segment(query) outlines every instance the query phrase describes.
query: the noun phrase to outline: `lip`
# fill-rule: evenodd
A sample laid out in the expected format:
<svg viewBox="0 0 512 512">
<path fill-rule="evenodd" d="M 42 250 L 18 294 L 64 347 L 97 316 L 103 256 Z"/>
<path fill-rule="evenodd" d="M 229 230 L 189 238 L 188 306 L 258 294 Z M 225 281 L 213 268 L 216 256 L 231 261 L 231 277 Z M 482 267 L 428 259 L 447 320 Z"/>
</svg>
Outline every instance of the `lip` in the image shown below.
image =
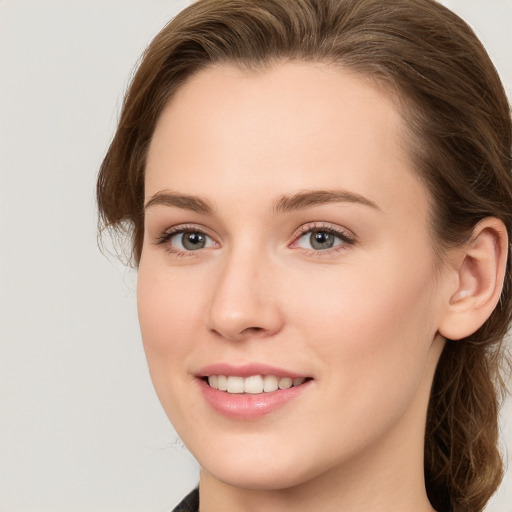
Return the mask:
<svg viewBox="0 0 512 512">
<path fill-rule="evenodd" d="M 295 400 L 308 388 L 313 381 L 307 381 L 299 386 L 294 386 L 288 389 L 278 390 L 271 392 L 266 392 L 259 394 L 232 394 L 212 388 L 202 379 L 197 379 L 203 396 L 208 404 L 218 413 L 229 418 L 235 418 L 243 420 L 254 420 L 267 415 Z"/>
<path fill-rule="evenodd" d="M 196 374 L 197 377 L 207 377 L 213 375 L 220 375 L 233 376 L 248 377 L 254 375 L 275 375 L 281 377 L 288 377 L 293 379 L 305 377 L 311 377 L 311 375 L 304 375 L 274 366 L 257 363 L 252 363 L 236 366 L 225 363 L 215 363 L 201 368 Z"/>
<path fill-rule="evenodd" d="M 275 375 L 281 377 L 298 378 L 311 376 L 301 374 L 273 366 L 254 363 L 237 366 L 223 363 L 218 363 L 203 367 L 196 375 L 202 395 L 212 409 L 223 416 L 243 420 L 255 420 L 269 414 L 299 398 L 310 386 L 314 380 L 306 380 L 303 384 L 286 389 L 279 389 L 275 391 L 258 394 L 233 394 L 211 388 L 204 378 L 211 375 L 221 375 L 246 377 L 254 375 Z"/>
</svg>

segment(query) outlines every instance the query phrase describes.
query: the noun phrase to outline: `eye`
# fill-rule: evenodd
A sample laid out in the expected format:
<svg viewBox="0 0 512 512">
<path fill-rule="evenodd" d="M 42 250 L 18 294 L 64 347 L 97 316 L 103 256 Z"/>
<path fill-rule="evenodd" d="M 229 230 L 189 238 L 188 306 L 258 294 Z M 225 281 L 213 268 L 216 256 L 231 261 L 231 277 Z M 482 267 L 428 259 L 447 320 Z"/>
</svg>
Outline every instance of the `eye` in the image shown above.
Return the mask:
<svg viewBox="0 0 512 512">
<path fill-rule="evenodd" d="M 181 253 L 195 251 L 216 246 L 216 244 L 212 238 L 202 231 L 195 229 L 181 228 L 177 228 L 165 233 L 159 237 L 158 242 L 160 244 L 166 244 L 168 249 L 170 252 Z"/>
<path fill-rule="evenodd" d="M 338 248 L 341 249 L 353 244 L 355 239 L 352 236 L 340 229 L 331 227 L 304 226 L 301 230 L 301 233 L 292 245 L 299 248 L 316 251 L 327 251 Z"/>
<path fill-rule="evenodd" d="M 175 246 L 181 250 L 191 250 L 191 251 L 205 248 L 209 240 L 212 240 L 208 236 L 203 233 L 196 231 L 187 231 L 173 236 L 171 239 L 171 245 Z"/>
</svg>

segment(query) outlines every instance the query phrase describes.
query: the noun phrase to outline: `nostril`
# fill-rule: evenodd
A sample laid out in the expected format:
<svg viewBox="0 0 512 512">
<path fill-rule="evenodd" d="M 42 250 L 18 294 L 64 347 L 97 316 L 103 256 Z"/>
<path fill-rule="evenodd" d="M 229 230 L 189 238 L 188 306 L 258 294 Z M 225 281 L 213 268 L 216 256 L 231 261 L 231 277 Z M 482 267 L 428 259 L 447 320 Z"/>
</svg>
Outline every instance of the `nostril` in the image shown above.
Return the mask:
<svg viewBox="0 0 512 512">
<path fill-rule="evenodd" d="M 266 331 L 265 330 L 265 329 L 261 327 L 248 327 L 241 332 L 242 335 L 247 334 L 254 334 L 258 333 Z"/>
</svg>

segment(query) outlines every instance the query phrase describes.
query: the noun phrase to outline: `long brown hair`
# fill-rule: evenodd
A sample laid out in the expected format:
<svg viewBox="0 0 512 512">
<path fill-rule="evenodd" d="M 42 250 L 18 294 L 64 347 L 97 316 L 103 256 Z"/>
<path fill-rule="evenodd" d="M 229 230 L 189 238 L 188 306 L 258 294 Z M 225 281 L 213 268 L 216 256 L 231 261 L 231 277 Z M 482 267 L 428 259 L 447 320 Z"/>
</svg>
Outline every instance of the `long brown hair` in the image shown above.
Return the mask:
<svg viewBox="0 0 512 512">
<path fill-rule="evenodd" d="M 465 22 L 434 0 L 214 0 L 200 0 L 185 9 L 160 32 L 148 48 L 126 95 L 117 131 L 101 167 L 97 187 L 101 228 L 107 226 L 116 234 L 129 234 L 135 266 L 141 255 L 143 232 L 144 169 L 147 151 L 159 114 L 177 89 L 196 72 L 213 63 L 225 62 L 244 68 L 261 68 L 281 60 L 320 61 L 342 66 L 385 85 L 402 113 L 408 128 L 406 141 L 416 172 L 423 179 L 432 199 L 431 224 L 438 252 L 465 241 L 478 221 L 490 215 L 502 219 L 512 240 L 511 121 L 509 107 L 502 84 L 484 48 Z M 460 341 L 448 340 L 437 368 L 428 408 L 425 444 L 425 474 L 428 497 L 439 512 L 476 512 L 482 510 L 502 479 L 502 464 L 498 448 L 497 415 L 502 384 L 500 370 L 504 361 L 504 338 L 512 316 L 512 275 L 510 248 L 504 287 L 499 304 L 485 324 L 476 333 Z"/>
</svg>

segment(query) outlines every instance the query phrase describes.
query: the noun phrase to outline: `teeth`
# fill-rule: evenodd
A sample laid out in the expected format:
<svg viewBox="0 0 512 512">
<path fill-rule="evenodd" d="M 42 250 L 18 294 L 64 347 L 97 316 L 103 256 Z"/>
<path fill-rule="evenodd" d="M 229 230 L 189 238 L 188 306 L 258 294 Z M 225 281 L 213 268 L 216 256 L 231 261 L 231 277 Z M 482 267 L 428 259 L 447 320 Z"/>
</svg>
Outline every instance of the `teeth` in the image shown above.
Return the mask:
<svg viewBox="0 0 512 512">
<path fill-rule="evenodd" d="M 217 389 L 223 391 L 227 391 L 227 377 L 223 375 L 219 375 L 218 377 L 217 375 Z"/>
<path fill-rule="evenodd" d="M 263 388 L 264 392 L 269 392 L 276 391 L 278 388 L 279 381 L 277 377 L 272 375 L 268 375 L 264 377 L 264 381 Z"/>
<path fill-rule="evenodd" d="M 288 389 L 293 386 L 293 381 L 291 378 L 285 377 L 286 378 L 281 378 L 279 381 L 279 389 Z"/>
<path fill-rule="evenodd" d="M 280 389 L 282 390 L 301 385 L 307 379 L 301 378 L 294 379 L 287 377 L 278 377 L 274 375 L 269 375 L 263 376 L 259 375 L 255 375 L 245 378 L 237 376 L 212 375 L 207 378 L 210 387 L 233 394 L 240 394 L 244 393 L 251 394 L 260 394 L 264 392 L 272 392 Z"/>
<path fill-rule="evenodd" d="M 244 384 L 244 393 L 257 394 L 262 393 L 264 388 L 263 379 L 261 375 L 255 375 L 257 376 L 252 376 L 245 379 Z"/>
<path fill-rule="evenodd" d="M 230 393 L 243 393 L 244 391 L 244 379 L 241 377 L 234 376 L 230 376 L 228 377 L 227 378 L 227 392 Z"/>
</svg>

